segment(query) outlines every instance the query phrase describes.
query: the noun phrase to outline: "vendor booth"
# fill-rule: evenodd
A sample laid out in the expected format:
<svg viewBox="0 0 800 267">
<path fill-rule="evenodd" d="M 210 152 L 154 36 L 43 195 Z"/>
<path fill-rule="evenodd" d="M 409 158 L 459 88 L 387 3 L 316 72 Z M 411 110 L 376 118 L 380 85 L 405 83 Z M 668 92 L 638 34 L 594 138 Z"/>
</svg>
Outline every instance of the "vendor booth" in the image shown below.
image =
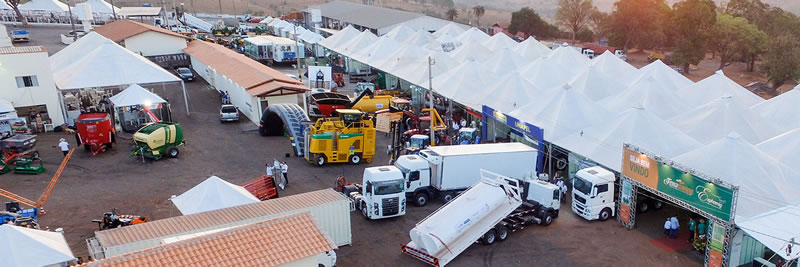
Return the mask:
<svg viewBox="0 0 800 267">
<path fill-rule="evenodd" d="M 528 123 L 524 122 L 495 110 L 493 108 L 483 105 L 481 140 L 486 140 L 486 142 L 520 142 L 538 149 L 537 164 L 536 170 L 539 174 L 543 171 L 544 155 L 546 149 L 543 137 L 544 133 L 542 129 Z"/>
<path fill-rule="evenodd" d="M 141 126 L 152 121 L 149 112 L 159 120 L 171 121 L 171 115 L 169 105 L 164 99 L 140 86 L 133 84 L 121 92 L 113 96 L 109 99 L 113 106 L 114 113 L 116 117 L 117 128 L 127 132 L 136 132 Z"/>
</svg>

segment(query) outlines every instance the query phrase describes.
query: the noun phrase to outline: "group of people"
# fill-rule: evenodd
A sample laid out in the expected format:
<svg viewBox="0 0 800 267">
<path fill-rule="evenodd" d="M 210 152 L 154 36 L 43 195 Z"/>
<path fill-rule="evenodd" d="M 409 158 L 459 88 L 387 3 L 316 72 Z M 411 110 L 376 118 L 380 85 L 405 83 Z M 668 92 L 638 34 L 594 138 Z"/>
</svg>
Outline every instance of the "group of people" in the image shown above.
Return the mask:
<svg viewBox="0 0 800 267">
<path fill-rule="evenodd" d="M 566 201 L 566 194 L 568 189 L 564 181 L 565 180 L 558 177 L 556 177 L 556 181 L 555 185 L 559 187 L 560 194 L 561 198 L 560 196 L 561 203 L 565 203 Z"/>
<path fill-rule="evenodd" d="M 271 166 L 268 162 L 266 165 L 266 175 L 275 178 L 273 177 L 279 176 L 280 179 L 278 185 L 281 189 L 285 189 L 288 184 L 288 165 L 286 161 L 280 162 L 278 160 L 274 160 L 273 164 Z"/>
<path fill-rule="evenodd" d="M 687 242 L 690 243 L 694 242 L 698 238 L 704 238 L 706 233 L 707 227 L 706 220 L 701 218 L 698 222 L 694 217 L 690 217 L 688 224 L 689 232 L 689 236 Z M 676 215 L 666 219 L 664 226 L 664 235 L 671 238 L 677 238 L 678 232 L 680 225 L 679 221 Z"/>
</svg>

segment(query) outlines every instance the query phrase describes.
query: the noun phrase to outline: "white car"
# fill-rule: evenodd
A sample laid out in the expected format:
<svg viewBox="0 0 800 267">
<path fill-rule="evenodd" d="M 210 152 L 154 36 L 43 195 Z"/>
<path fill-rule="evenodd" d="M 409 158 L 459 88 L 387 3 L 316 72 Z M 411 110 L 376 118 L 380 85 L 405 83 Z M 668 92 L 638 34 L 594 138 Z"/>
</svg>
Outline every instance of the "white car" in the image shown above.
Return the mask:
<svg viewBox="0 0 800 267">
<path fill-rule="evenodd" d="M 220 120 L 221 122 L 232 121 L 239 121 L 239 115 L 238 108 L 232 105 L 223 105 L 220 109 Z"/>
</svg>

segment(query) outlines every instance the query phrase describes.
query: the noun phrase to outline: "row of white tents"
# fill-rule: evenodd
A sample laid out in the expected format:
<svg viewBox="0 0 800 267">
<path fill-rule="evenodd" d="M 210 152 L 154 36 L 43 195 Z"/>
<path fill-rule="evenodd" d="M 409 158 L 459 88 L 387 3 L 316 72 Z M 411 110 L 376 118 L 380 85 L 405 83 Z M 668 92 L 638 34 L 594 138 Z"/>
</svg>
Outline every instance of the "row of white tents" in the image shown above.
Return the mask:
<svg viewBox="0 0 800 267">
<path fill-rule="evenodd" d="M 47 13 L 53 13 L 68 12 L 69 8 L 66 4 L 56 0 L 32 0 L 19 5 L 19 9 L 22 11 L 40 12 Z M 114 12 L 119 13 L 119 8 L 114 6 L 103 0 L 87 0 L 77 4 L 85 3 L 89 5 L 93 13 L 111 14 Z M 6 4 L 4 0 L 0 4 L 0 10 L 9 10 L 12 8 Z"/>
<path fill-rule="evenodd" d="M 309 30 L 299 25 L 295 25 L 289 22 L 282 20 L 278 18 L 274 18 L 270 16 L 258 23 L 268 26 L 283 37 L 295 39 L 295 31 L 296 33 L 296 38 L 305 42 L 309 44 L 316 44 L 325 39 L 319 34 Z"/>
<path fill-rule="evenodd" d="M 518 44 L 503 33 L 490 36 L 475 28 L 464 30 L 452 23 L 432 34 L 424 31 L 414 32 L 401 26 L 380 37 L 348 27 L 319 43 L 326 48 L 424 88 L 432 88 L 437 93 L 478 111 L 485 105 L 542 128 L 546 141 L 587 158 L 617 172 L 622 168 L 622 143 L 630 143 L 740 187 L 736 221 L 738 226 L 774 251 L 782 251 L 790 238 L 800 236 L 800 230 L 792 222 L 800 221 L 800 168 L 800 122 L 797 118 L 797 105 L 800 101 L 800 87 L 766 101 L 730 79 L 720 71 L 698 82 L 693 82 L 659 60 L 638 69 L 607 52 L 591 60 L 569 47 L 561 47 L 552 51 L 532 37 Z M 433 59 L 432 82 L 428 81 L 428 59 Z M 800 249 L 790 255 L 782 254 L 783 258 L 794 259 L 800 256 Z"/>
</svg>

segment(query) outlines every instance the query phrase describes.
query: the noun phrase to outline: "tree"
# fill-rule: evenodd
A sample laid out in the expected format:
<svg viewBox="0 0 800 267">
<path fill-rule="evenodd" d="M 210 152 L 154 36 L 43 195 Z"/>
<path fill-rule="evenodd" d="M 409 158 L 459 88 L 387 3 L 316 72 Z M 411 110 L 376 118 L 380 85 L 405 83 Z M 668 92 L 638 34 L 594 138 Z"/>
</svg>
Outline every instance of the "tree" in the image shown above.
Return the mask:
<svg viewBox="0 0 800 267">
<path fill-rule="evenodd" d="M 18 20 L 21 22 L 23 27 L 28 27 L 29 25 L 26 17 L 22 15 L 18 7 L 22 0 L 4 0 L 7 5 L 12 8 L 16 15 Z"/>
<path fill-rule="evenodd" d="M 478 6 L 474 6 L 472 9 L 473 13 L 476 17 L 476 23 L 479 28 L 480 26 L 480 17 L 484 15 L 485 13 L 485 9 L 483 6 L 479 5 Z"/>
<path fill-rule="evenodd" d="M 603 37 L 607 34 L 608 26 L 609 14 L 600 11 L 595 8 L 592 12 L 590 16 L 590 27 L 597 37 Z"/>
<path fill-rule="evenodd" d="M 651 48 L 659 45 L 663 46 L 666 39 L 664 32 L 667 25 L 671 10 L 664 0 L 620 0 L 614 4 L 614 8 L 608 21 L 608 33 L 609 41 L 614 45 L 621 46 L 625 49 L 630 47 L 637 46 L 644 48 Z"/>
<path fill-rule="evenodd" d="M 529 8 L 525 7 L 516 12 L 512 12 L 511 22 L 509 26 L 509 32 L 515 33 L 518 32 L 523 32 L 529 35 L 536 36 L 539 38 L 550 37 L 557 33 L 553 26 L 544 21 L 536 12 Z"/>
<path fill-rule="evenodd" d="M 765 29 L 769 19 L 766 14 L 769 12 L 770 6 L 758 0 L 730 0 L 725 7 L 724 13 L 729 14 L 732 16 L 745 18 L 748 22 L 757 25 L 761 30 Z"/>
<path fill-rule="evenodd" d="M 595 9 L 591 0 L 559 0 L 559 5 L 556 16 L 556 21 L 561 25 L 567 28 L 572 34 L 572 40 L 575 41 L 577 33 L 587 27 L 590 21 L 590 17 L 594 9 Z"/>
<path fill-rule="evenodd" d="M 768 42 L 769 52 L 766 53 L 766 58 L 761 68 L 767 75 L 770 82 L 772 82 L 772 89 L 776 90 L 788 81 L 800 79 L 800 38 L 792 35 L 775 36 Z"/>
<path fill-rule="evenodd" d="M 447 10 L 445 14 L 448 19 L 449 20 L 454 21 L 458 16 L 458 12 L 455 8 L 451 8 Z"/>
<path fill-rule="evenodd" d="M 758 55 L 763 52 L 767 36 L 764 32 L 758 29 L 755 25 L 751 24 L 743 17 L 736 17 L 726 14 L 717 14 L 716 23 L 712 31 L 710 42 L 710 47 L 719 54 L 721 58 L 719 69 L 723 69 L 725 65 L 738 56 L 748 62 L 748 71 L 750 68 L 751 58 L 753 63 Z"/>
<path fill-rule="evenodd" d="M 671 29 L 673 38 L 677 44 L 673 52 L 672 59 L 676 64 L 683 66 L 684 73 L 688 73 L 690 64 L 697 65 L 705 56 L 708 44 L 709 35 L 716 22 L 716 6 L 712 0 L 686 0 L 676 3 L 673 7 L 672 25 Z"/>
</svg>

